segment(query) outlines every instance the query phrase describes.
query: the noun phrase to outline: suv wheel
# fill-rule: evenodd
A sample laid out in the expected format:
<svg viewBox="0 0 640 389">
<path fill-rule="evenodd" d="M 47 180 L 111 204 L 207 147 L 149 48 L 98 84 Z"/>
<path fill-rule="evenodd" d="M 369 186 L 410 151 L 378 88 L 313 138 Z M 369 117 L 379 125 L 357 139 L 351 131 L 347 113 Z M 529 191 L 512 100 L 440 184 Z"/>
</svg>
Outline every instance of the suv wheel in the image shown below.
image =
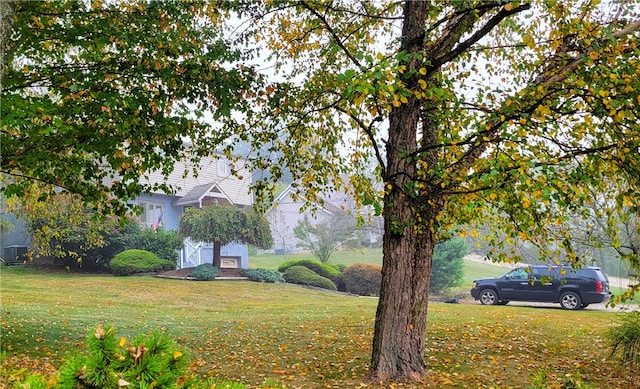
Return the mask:
<svg viewBox="0 0 640 389">
<path fill-rule="evenodd" d="M 580 296 L 574 292 L 564 292 L 560 297 L 560 304 L 563 309 L 572 310 L 582 309 L 582 304 Z"/>
<path fill-rule="evenodd" d="M 496 292 L 492 289 L 485 289 L 480 292 L 479 299 L 482 305 L 494 305 L 498 304 L 498 297 Z"/>
</svg>

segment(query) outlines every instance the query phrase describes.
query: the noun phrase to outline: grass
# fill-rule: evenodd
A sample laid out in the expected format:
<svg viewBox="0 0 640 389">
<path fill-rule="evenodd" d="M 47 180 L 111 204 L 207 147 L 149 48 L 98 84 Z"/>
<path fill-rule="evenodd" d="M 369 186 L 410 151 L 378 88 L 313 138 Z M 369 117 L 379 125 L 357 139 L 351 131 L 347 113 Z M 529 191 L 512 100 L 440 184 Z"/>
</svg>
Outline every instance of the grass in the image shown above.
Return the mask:
<svg viewBox="0 0 640 389">
<path fill-rule="evenodd" d="M 2 297 L 0 347 L 2 355 L 2 387 L 28 370 L 50 371 L 59 366 L 66 355 L 82 352 L 85 335 L 99 324 L 114 324 L 120 335 L 130 339 L 134 334 L 159 328 L 165 329 L 190 350 L 193 371 L 201 377 L 218 377 L 242 382 L 252 387 L 258 387 L 268 379 L 278 379 L 291 388 L 361 388 L 367 372 L 377 300 L 303 288 L 291 285 L 230 281 L 194 282 L 143 277 L 118 277 L 40 273 L 16 267 L 0 269 L 0 291 Z M 425 358 L 430 371 L 429 382 L 419 387 L 446 388 L 514 388 L 531 387 L 532 377 L 543 369 L 548 369 L 550 382 L 558 385 L 569 375 L 579 372 L 583 379 L 596 387 L 628 387 L 631 377 L 610 358 L 604 337 L 616 314 L 589 310 L 573 312 L 529 307 L 430 303 Z"/>
</svg>

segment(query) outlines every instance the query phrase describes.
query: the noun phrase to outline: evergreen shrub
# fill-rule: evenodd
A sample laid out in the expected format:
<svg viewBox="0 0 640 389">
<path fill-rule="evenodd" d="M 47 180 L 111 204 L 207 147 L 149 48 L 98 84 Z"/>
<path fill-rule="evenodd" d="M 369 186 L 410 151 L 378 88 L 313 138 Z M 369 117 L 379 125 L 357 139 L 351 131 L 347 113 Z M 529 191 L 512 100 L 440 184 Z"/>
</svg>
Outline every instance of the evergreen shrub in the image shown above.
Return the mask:
<svg viewBox="0 0 640 389">
<path fill-rule="evenodd" d="M 139 249 L 149 251 L 157 255 L 159 258 L 171 261 L 177 264 L 179 259 L 179 252 L 183 247 L 184 243 L 177 231 L 171 230 L 167 230 L 161 227 L 155 231 L 150 228 L 141 228 L 138 223 L 133 222 L 134 227 L 129 229 L 128 234 L 122 238 L 124 249 Z"/>
<path fill-rule="evenodd" d="M 342 274 L 342 278 L 345 284 L 346 292 L 364 296 L 378 296 L 380 291 L 382 279 L 382 275 L 381 273 L 382 267 L 379 265 L 357 263 L 348 267 Z"/>
<path fill-rule="evenodd" d="M 466 243 L 463 239 L 455 238 L 439 243 L 435 246 L 430 283 L 430 293 L 435 294 L 439 294 L 444 292 L 451 288 L 458 286 L 461 282 L 464 274 L 464 258 L 468 251 L 468 247 Z"/>
<path fill-rule="evenodd" d="M 345 291 L 344 284 L 342 277 L 341 271 L 335 267 L 316 260 L 303 259 L 305 260 L 293 260 L 284 262 L 278 267 L 278 271 L 283 273 L 289 268 L 293 266 L 303 266 L 319 275 L 332 281 L 340 291 Z"/>
<path fill-rule="evenodd" d="M 326 265 L 330 266 L 337 270 L 341 273 L 345 271 L 348 266 L 345 264 L 341 264 L 327 263 Z"/>
<path fill-rule="evenodd" d="M 302 285 L 317 287 L 330 290 L 337 290 L 336 285 L 329 279 L 321 276 L 309 269 L 303 266 L 291 266 L 284 271 L 283 276 L 286 282 Z"/>
<path fill-rule="evenodd" d="M 189 360 L 184 351 L 168 334 L 158 331 L 153 332 L 149 336 L 139 335 L 130 342 L 123 338 L 117 339 L 114 327 L 104 327 L 100 326 L 87 335 L 86 343 L 89 355 L 77 355 L 67 359 L 61 369 L 56 387 L 63 389 L 84 388 L 115 388 L 124 386 L 128 388 L 173 388 L 186 378 Z"/>
<path fill-rule="evenodd" d="M 109 265 L 112 273 L 118 276 L 125 276 L 140 273 L 157 272 L 175 269 L 176 265 L 174 262 L 162 259 L 150 252 L 145 250 L 131 249 L 133 250 L 126 250 L 116 255 L 111 261 Z"/>
<path fill-rule="evenodd" d="M 283 282 L 285 281 L 281 273 L 275 270 L 265 269 L 242 269 L 241 274 L 242 276 L 246 277 L 252 281 L 270 283 Z"/>
<path fill-rule="evenodd" d="M 206 263 L 198 266 L 194 268 L 188 276 L 200 281 L 209 281 L 213 280 L 218 277 L 221 273 L 220 269 L 214 266 L 210 263 Z"/>
</svg>

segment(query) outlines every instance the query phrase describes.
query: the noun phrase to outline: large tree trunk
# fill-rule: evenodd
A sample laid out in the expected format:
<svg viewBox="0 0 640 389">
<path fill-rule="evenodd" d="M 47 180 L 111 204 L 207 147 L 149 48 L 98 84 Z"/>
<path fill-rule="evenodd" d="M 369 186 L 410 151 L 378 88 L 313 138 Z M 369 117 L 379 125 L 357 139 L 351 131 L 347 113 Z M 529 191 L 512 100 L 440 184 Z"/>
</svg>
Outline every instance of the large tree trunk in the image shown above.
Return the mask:
<svg viewBox="0 0 640 389">
<path fill-rule="evenodd" d="M 376 318 L 373 343 L 372 362 L 369 377 L 371 381 L 382 383 L 393 381 L 422 381 L 427 372 L 424 360 L 424 351 L 429 284 L 435 239 L 434 231 L 427 227 L 438 212 L 435 206 L 421 201 L 420 195 L 415 196 L 409 193 L 410 183 L 415 182 L 417 169 L 414 160 L 406 157 L 418 150 L 418 131 L 423 129 L 424 121 L 421 117 L 422 102 L 414 97 L 393 110 L 389 118 L 389 139 L 387 145 L 387 166 L 384 176 L 387 192 L 385 196 L 382 284 Z M 416 54 L 424 49 L 424 23 L 429 2 L 409 1 L 405 3 L 402 45 L 400 50 Z M 414 60 L 407 64 L 408 69 L 415 69 L 423 65 L 418 61 Z M 408 89 L 418 85 L 417 79 L 406 80 Z"/>
</svg>

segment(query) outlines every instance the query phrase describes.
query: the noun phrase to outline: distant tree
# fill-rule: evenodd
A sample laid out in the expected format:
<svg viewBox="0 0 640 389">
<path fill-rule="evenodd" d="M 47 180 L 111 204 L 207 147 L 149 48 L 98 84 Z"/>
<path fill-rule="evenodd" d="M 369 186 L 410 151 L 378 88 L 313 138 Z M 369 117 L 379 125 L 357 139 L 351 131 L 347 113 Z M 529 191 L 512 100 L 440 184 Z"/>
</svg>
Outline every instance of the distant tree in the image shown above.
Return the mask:
<svg viewBox="0 0 640 389">
<path fill-rule="evenodd" d="M 439 293 L 448 289 L 459 285 L 462 279 L 464 272 L 464 257 L 467 253 L 468 247 L 465 241 L 459 238 L 455 238 L 438 244 L 435 246 L 431 280 L 430 281 L 430 293 Z"/>
<path fill-rule="evenodd" d="M 189 208 L 180 220 L 179 231 L 181 236 L 204 242 L 210 242 L 214 244 L 213 266 L 220 268 L 221 264 L 221 246 L 234 242 L 244 242 L 265 249 L 269 248 L 274 244 L 268 222 L 264 216 L 253 211 L 246 211 L 232 205 L 213 205 L 200 208 Z"/>
<path fill-rule="evenodd" d="M 325 221 L 313 224 L 306 214 L 303 220 L 299 221 L 294 230 L 295 237 L 300 240 L 297 246 L 310 251 L 320 262 L 324 263 L 328 262 L 330 257 L 340 246 L 357 238 L 357 226 L 355 218 L 345 213 L 336 213 L 330 217 Z"/>
</svg>

